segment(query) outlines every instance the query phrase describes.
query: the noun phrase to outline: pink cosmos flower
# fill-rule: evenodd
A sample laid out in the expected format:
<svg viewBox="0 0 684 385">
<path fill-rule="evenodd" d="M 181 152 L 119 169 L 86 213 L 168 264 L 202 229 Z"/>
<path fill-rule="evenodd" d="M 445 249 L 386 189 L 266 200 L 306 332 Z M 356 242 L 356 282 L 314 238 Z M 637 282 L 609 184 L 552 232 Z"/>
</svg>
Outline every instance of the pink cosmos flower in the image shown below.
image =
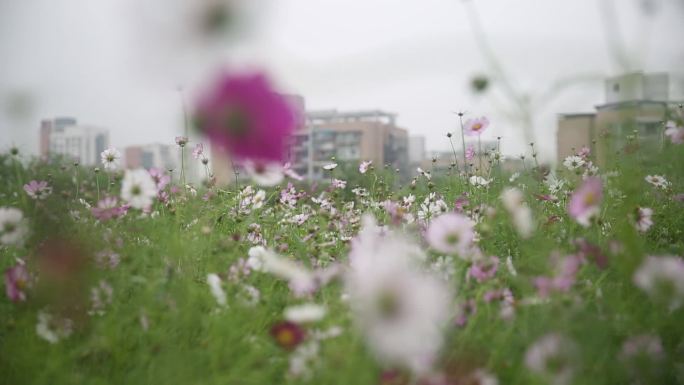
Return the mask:
<svg viewBox="0 0 684 385">
<path fill-rule="evenodd" d="M 438 251 L 451 254 L 456 253 L 463 257 L 469 254 L 469 251 L 475 238 L 474 227 L 474 223 L 467 217 L 457 213 L 454 212 L 441 215 L 432 221 L 426 233 L 426 239 L 433 248 Z"/>
<path fill-rule="evenodd" d="M 156 168 L 150 168 L 148 172 L 157 186 L 157 190 L 160 191 L 164 189 L 170 182 L 171 179 L 169 175 L 165 174 L 163 170 Z M 200 145 L 202 144 L 197 144 Z"/>
<path fill-rule="evenodd" d="M 586 159 L 591 153 L 591 151 L 589 147 L 585 146 L 583 146 L 577 154 L 579 156 Z"/>
<path fill-rule="evenodd" d="M 534 285 L 536 286 L 539 296 L 543 298 L 547 297 L 553 292 L 567 292 L 574 284 L 576 280 L 576 276 L 582 263 L 582 259 L 580 257 L 573 255 L 569 255 L 557 261 L 557 270 L 555 275 L 551 277 L 536 277 L 534 280 Z"/>
<path fill-rule="evenodd" d="M 174 138 L 176 143 L 179 147 L 184 147 L 189 141 L 188 137 L 182 136 L 178 136 Z"/>
<path fill-rule="evenodd" d="M 197 143 L 195 147 L 192 152 L 192 155 L 194 159 L 199 160 L 204 154 L 204 147 L 202 143 Z"/>
<path fill-rule="evenodd" d="M 39 200 L 43 200 L 52 193 L 52 189 L 46 181 L 39 181 L 33 180 L 25 185 L 23 187 L 26 192 L 32 199 Z"/>
<path fill-rule="evenodd" d="M 347 182 L 344 180 L 337 179 L 333 179 L 331 186 L 335 189 L 344 189 L 346 186 Z"/>
<path fill-rule="evenodd" d="M 13 302 L 26 301 L 26 294 L 23 290 L 30 286 L 31 280 L 30 274 L 26 268 L 25 264 L 20 262 L 13 267 L 9 268 L 5 271 L 4 278 L 6 289 L 6 293 L 9 299 Z"/>
<path fill-rule="evenodd" d="M 599 213 L 600 209 L 600 204 L 602 200 L 603 188 L 601 179 L 597 177 L 589 177 L 584 182 L 572 195 L 568 205 L 568 212 L 581 226 L 588 227 L 590 224 L 590 219 Z"/>
<path fill-rule="evenodd" d="M 287 140 L 300 120 L 296 111 L 284 96 L 275 92 L 265 75 L 258 73 L 245 75 L 227 74 L 222 75 L 211 89 L 199 101 L 195 115 L 198 127 L 203 132 L 214 142 L 240 160 L 249 159 L 264 161 L 282 161 L 285 157 Z"/>
<path fill-rule="evenodd" d="M 484 132 L 489 125 L 489 120 L 485 117 L 479 117 L 481 118 L 470 119 L 465 123 L 464 130 L 464 134 L 469 136 L 473 136 L 480 135 Z"/>
<path fill-rule="evenodd" d="M 365 174 L 368 170 L 371 165 L 372 165 L 372 161 L 364 161 L 360 163 L 359 167 L 359 171 L 361 174 Z"/>
<path fill-rule="evenodd" d="M 475 155 L 475 150 L 473 146 L 472 145 L 468 145 L 467 149 L 466 147 L 465 156 L 468 161 L 469 161 L 473 159 Z"/>
<path fill-rule="evenodd" d="M 669 121 L 666 125 L 665 135 L 669 137 L 673 144 L 680 144 L 684 143 L 684 127 L 677 126 L 675 122 Z"/>
<path fill-rule="evenodd" d="M 94 207 L 90 210 L 95 218 L 101 221 L 106 221 L 112 219 L 121 217 L 125 215 L 129 209 L 130 205 L 126 205 L 118 206 L 118 199 L 115 197 L 106 197 L 99 201 L 97 207 Z"/>
<path fill-rule="evenodd" d="M 468 274 L 474 278 L 479 282 L 482 282 L 490 279 L 494 277 L 497 271 L 499 263 L 499 258 L 495 256 L 490 256 L 492 257 L 478 259 L 473 263 L 468 272 Z"/>
<path fill-rule="evenodd" d="M 298 181 L 301 181 L 305 178 L 299 174 L 294 170 L 293 171 L 292 166 L 290 162 L 288 162 L 283 165 L 283 169 L 282 170 L 285 176 Z"/>
</svg>

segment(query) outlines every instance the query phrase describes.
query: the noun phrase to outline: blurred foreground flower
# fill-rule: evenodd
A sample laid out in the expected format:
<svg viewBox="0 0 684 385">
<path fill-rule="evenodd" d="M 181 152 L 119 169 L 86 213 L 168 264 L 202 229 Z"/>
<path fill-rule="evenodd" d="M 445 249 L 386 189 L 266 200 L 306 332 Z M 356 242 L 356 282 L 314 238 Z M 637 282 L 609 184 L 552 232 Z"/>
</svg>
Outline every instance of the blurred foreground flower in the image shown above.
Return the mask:
<svg viewBox="0 0 684 385">
<path fill-rule="evenodd" d="M 288 321 L 284 321 L 276 324 L 270 329 L 270 334 L 281 347 L 287 350 L 292 350 L 303 341 L 306 335 L 304 329 L 294 322 Z"/>
<path fill-rule="evenodd" d="M 23 243 L 24 239 L 28 233 L 28 227 L 25 222 L 23 214 L 19 209 L 11 207 L 0 207 L 0 244 L 9 245 L 20 245 Z"/>
<path fill-rule="evenodd" d="M 9 299 L 14 302 L 26 301 L 26 294 L 24 290 L 31 285 L 31 277 L 24 263 L 21 262 L 13 267 L 9 268 L 5 271 L 4 278 L 6 289 L 6 293 Z"/>
<path fill-rule="evenodd" d="M 684 143 L 684 127 L 678 125 L 672 121 L 668 121 L 666 125 L 665 135 L 668 136 L 673 144 L 680 144 Z"/>
<path fill-rule="evenodd" d="M 432 221 L 426 233 L 426 239 L 430 245 L 436 250 L 443 253 L 452 254 L 456 254 L 465 259 L 470 253 L 475 237 L 473 220 L 463 215 L 456 213 L 448 213 L 439 216 Z"/>
<path fill-rule="evenodd" d="M 354 242 L 350 255 L 351 267 L 346 277 L 346 286 L 356 322 L 370 347 L 380 361 L 389 365 L 401 365 L 419 374 L 427 373 L 435 362 L 443 341 L 442 331 L 450 318 L 451 293 L 443 281 L 423 271 L 418 265 L 426 258 L 418 246 L 397 234 L 389 233 L 382 234 L 371 216 L 364 218 L 363 228 Z"/>
<path fill-rule="evenodd" d="M 247 159 L 264 162 L 268 161 L 279 162 L 284 161 L 287 139 L 294 130 L 299 119 L 298 114 L 284 96 L 275 91 L 264 74 L 257 73 L 245 75 L 223 74 L 211 89 L 199 101 L 195 112 L 196 126 L 216 144 L 229 152 L 240 161 Z"/>
<path fill-rule="evenodd" d="M 682 304 L 684 300 L 684 260 L 678 257 L 672 256 L 648 256 L 635 273 L 633 278 L 635 285 L 643 290 L 655 301 L 666 304 L 672 310 L 679 308 Z"/>
<path fill-rule="evenodd" d="M 531 346 L 527 350 L 525 357 L 526 366 L 532 371 L 546 378 L 551 384 L 558 385 L 563 385 L 571 383 L 576 370 L 574 362 L 576 360 L 577 348 L 573 341 L 561 335 L 555 333 L 544 336 L 538 340 Z"/>
<path fill-rule="evenodd" d="M 603 196 L 603 185 L 601 179 L 597 177 L 590 177 L 585 180 L 582 186 L 576 189 L 571 198 L 568 205 L 568 212 L 581 226 L 588 227 L 590 224 L 590 219 L 599 214 L 600 210 L 600 206 Z"/>
</svg>

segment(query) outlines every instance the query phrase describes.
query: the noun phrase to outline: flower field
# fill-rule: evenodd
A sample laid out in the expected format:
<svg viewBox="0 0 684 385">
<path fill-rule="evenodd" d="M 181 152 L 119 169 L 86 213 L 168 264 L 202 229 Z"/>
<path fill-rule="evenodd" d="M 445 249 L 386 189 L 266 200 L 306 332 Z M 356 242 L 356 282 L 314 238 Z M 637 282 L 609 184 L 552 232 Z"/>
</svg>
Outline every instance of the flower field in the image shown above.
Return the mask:
<svg viewBox="0 0 684 385">
<path fill-rule="evenodd" d="M 0 156 L 0 258 L 6 294 L 0 301 L 0 383 L 11 384 L 199 384 L 671 384 L 684 382 L 684 152 L 679 141 L 683 129 L 672 123 L 659 152 L 633 146 L 600 163 L 585 148 L 552 171 L 529 160 L 519 172 L 504 172 L 495 155 L 481 168 L 413 171 L 407 179 L 382 164 L 336 162 L 326 167 L 330 180 L 311 184 L 301 181 L 286 166 L 269 178 L 258 164 L 251 173 L 254 177 L 229 186 L 183 184 L 182 173 L 159 170 L 120 170 L 118 150 L 111 149 L 102 154 L 102 169 L 84 167 L 65 159 L 33 160 L 13 150 Z M 194 158 L 210 168 L 203 146 L 178 137 L 179 153 L 194 145 Z M 474 133 L 487 128 L 487 119 L 465 125 Z M 238 130 L 226 130 L 224 136 L 240 134 Z"/>
</svg>

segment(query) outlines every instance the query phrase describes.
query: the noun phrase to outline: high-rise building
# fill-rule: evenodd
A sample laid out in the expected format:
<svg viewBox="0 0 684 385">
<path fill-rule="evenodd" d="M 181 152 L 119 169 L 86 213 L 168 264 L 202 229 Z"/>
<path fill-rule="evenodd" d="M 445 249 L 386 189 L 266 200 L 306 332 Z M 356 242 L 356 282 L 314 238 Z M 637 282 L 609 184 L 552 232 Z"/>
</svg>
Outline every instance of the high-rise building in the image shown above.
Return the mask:
<svg viewBox="0 0 684 385">
<path fill-rule="evenodd" d="M 396 125 L 396 114 L 375 110 L 342 112 L 335 110 L 327 110 L 307 113 L 306 118 L 306 125 L 295 133 L 290 151 L 290 160 L 294 170 L 310 179 L 320 179 L 324 177 L 323 166 L 331 162 L 332 157 L 341 162 L 357 162 L 370 160 L 378 167 L 388 165 L 405 171 L 408 164 L 408 135 L 406 130 Z"/>
<path fill-rule="evenodd" d="M 597 160 L 601 162 L 616 151 L 620 151 L 626 143 L 628 135 L 637 133 L 641 146 L 660 146 L 663 139 L 663 121 L 666 120 L 668 109 L 677 104 L 669 99 L 669 76 L 662 73 L 647 74 L 637 72 L 605 79 L 605 103 L 595 107 L 595 112 L 567 114 L 560 114 L 558 120 L 557 143 L 557 158 L 559 162 L 586 146 L 595 154 Z"/>
<path fill-rule="evenodd" d="M 41 121 L 39 146 L 41 156 L 46 157 L 53 155 L 63 155 L 83 165 L 97 165 L 100 160 L 100 155 L 109 145 L 109 132 L 105 129 L 93 126 L 79 125 L 75 118 L 65 117 L 59 117 L 54 119 L 46 120 Z"/>
</svg>

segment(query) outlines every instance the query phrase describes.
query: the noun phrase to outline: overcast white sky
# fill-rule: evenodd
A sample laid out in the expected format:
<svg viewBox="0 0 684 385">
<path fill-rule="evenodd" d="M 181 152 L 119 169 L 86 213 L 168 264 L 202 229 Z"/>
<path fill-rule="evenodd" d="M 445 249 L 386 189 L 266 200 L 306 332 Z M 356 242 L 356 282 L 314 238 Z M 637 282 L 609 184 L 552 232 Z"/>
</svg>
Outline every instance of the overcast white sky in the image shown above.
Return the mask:
<svg viewBox="0 0 684 385">
<path fill-rule="evenodd" d="M 479 97 L 468 89 L 472 75 L 492 73 L 473 32 L 471 9 L 476 9 L 491 46 L 515 87 L 537 101 L 554 81 L 576 75 L 589 75 L 595 79 L 620 73 L 623 69 L 671 72 L 673 99 L 682 100 L 684 87 L 684 0 L 471 0 L 469 4 L 461 0 L 246 0 L 252 7 L 245 14 L 248 27 L 229 39 L 211 43 L 194 41 L 183 26 L 181 8 L 201 1 L 181 0 L 0 0 L 0 150 L 16 144 L 26 152 L 36 153 L 39 119 L 57 116 L 75 116 L 80 122 L 110 128 L 112 144 L 118 147 L 149 142 L 170 142 L 183 129 L 177 85 L 185 87 L 188 99 L 224 65 L 254 65 L 267 69 L 284 91 L 304 95 L 309 109 L 381 109 L 398 113 L 400 126 L 427 138 L 428 149 L 449 149 L 445 133 L 456 128 L 454 109 L 491 117 L 492 124 L 485 137 L 504 136 L 504 153 L 517 154 L 525 149 L 518 121 L 508 119 L 502 108 L 511 104 L 497 91 Z M 535 134 L 545 156 L 552 159 L 555 149 L 556 113 L 590 111 L 603 100 L 602 82 L 596 80 L 575 85 L 535 113 Z M 629 61 L 620 65 L 609 43 L 608 28 L 621 41 Z M 613 3 L 616 30 L 600 8 Z"/>
</svg>

